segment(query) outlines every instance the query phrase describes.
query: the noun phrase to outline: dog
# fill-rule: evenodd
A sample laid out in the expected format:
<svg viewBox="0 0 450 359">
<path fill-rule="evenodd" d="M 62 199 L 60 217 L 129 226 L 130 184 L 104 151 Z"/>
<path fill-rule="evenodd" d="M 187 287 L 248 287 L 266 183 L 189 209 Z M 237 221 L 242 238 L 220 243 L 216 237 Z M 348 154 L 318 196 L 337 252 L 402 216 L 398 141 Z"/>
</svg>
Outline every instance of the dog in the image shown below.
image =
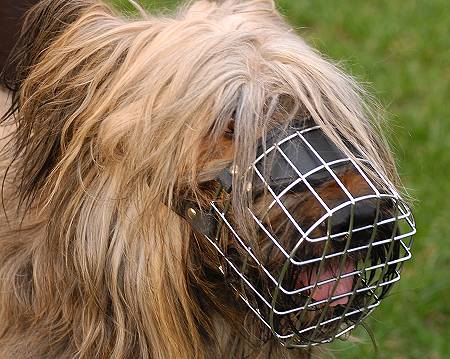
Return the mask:
<svg viewBox="0 0 450 359">
<path fill-rule="evenodd" d="M 11 96 L 10 106 L 2 118 L 2 214 L 0 221 L 0 358 L 305 358 L 321 354 L 315 345 L 343 337 L 376 306 L 399 276 L 402 261 L 408 259 L 410 244 L 403 244 L 397 223 L 411 216 L 398 193 L 400 184 L 392 155 L 380 129 L 379 111 L 358 83 L 304 42 L 280 15 L 272 0 L 201 0 L 181 6 L 174 14 L 149 14 L 135 4 L 139 15 L 124 17 L 99 0 L 43 0 L 28 12 L 19 38 L 2 76 Z M 321 163 L 309 166 L 308 156 Z M 323 158 L 334 155 L 333 166 Z"/>
</svg>

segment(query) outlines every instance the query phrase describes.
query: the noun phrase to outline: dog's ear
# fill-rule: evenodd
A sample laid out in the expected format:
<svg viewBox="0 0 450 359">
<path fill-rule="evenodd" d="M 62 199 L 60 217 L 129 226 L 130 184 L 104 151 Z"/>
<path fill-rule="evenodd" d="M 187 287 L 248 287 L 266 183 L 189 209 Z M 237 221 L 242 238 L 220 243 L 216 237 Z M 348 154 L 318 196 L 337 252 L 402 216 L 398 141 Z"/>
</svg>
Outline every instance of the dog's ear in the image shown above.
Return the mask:
<svg viewBox="0 0 450 359">
<path fill-rule="evenodd" d="M 83 11 L 94 2 L 90 0 L 41 0 L 27 12 L 19 38 L 6 63 L 1 75 L 6 87 L 13 91 L 17 91 L 23 81 L 51 43 L 71 24 L 76 21 Z"/>
<path fill-rule="evenodd" d="M 14 125 L 14 138 L 10 141 L 13 158 L 19 161 L 21 170 L 17 179 L 21 202 L 29 202 L 42 187 L 62 156 L 64 151 L 79 125 L 76 121 L 93 95 L 88 89 L 92 82 L 97 80 L 94 75 L 97 71 L 103 71 L 103 80 L 114 70 L 116 57 L 100 69 L 101 61 L 99 52 L 107 59 L 109 50 L 105 50 L 109 44 L 96 41 L 106 30 L 106 22 L 116 20 L 111 9 L 101 2 L 94 0 L 42 0 L 27 12 L 19 39 L 12 52 L 2 74 L 3 80 L 12 93 L 12 104 L 8 112 L 0 119 L 0 123 Z M 97 81 L 102 82 L 101 74 Z M 109 30 L 115 24 L 109 24 Z"/>
</svg>

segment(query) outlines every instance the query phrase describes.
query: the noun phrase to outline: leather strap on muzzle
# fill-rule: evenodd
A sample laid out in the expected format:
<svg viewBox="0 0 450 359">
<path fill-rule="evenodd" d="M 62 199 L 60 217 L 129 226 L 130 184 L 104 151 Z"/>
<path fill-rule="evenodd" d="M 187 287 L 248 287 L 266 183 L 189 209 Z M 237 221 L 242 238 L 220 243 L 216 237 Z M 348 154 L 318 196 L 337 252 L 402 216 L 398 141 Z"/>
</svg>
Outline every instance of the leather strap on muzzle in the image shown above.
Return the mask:
<svg viewBox="0 0 450 359">
<path fill-rule="evenodd" d="M 315 185 L 326 180 L 329 175 L 327 171 L 313 171 L 323 165 L 313 151 L 317 152 L 324 161 L 329 162 L 348 158 L 326 135 L 319 127 L 315 125 L 311 118 L 294 120 L 288 126 L 274 128 L 266 135 L 265 142 L 259 143 L 256 160 L 253 164 L 264 177 L 267 184 L 276 193 L 280 192 L 301 175 L 308 174 L 308 182 Z M 182 199 L 174 211 L 187 221 L 194 230 L 212 239 L 216 238 L 219 221 L 211 209 L 200 208 L 194 200 Z M 231 194 L 233 174 L 230 167 L 226 167 L 215 179 L 220 185 L 220 190 Z M 252 189 L 254 198 L 263 191 L 266 185 L 254 175 L 252 183 Z M 302 133 L 308 143 L 299 141 L 295 134 L 310 127 L 312 131 Z M 275 151 L 276 144 L 291 136 L 297 140 L 293 141 L 287 140 L 282 143 L 281 148 L 284 155 L 279 151 Z M 344 161 L 342 165 L 337 164 L 333 170 L 337 171 L 341 170 L 347 166 Z"/>
</svg>

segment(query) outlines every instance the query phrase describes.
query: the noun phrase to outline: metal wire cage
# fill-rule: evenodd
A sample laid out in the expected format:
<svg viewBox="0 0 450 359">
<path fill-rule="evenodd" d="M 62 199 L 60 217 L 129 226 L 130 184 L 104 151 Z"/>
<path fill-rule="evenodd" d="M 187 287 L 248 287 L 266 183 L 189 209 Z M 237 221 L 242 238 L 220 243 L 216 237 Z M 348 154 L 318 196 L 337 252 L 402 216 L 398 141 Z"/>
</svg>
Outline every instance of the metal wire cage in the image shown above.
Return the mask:
<svg viewBox="0 0 450 359">
<path fill-rule="evenodd" d="M 212 202 L 210 211 L 222 228 L 230 234 L 226 243 L 220 240 L 220 235 L 206 237 L 220 255 L 222 264 L 219 268 L 238 295 L 276 338 L 286 347 L 308 347 L 329 342 L 348 333 L 378 306 L 392 285 L 399 280 L 403 263 L 411 257 L 412 237 L 416 231 L 412 213 L 393 185 L 359 151 L 351 149 L 355 156 L 347 156 L 330 141 L 318 125 L 305 128 L 291 127 L 282 138 L 273 134 L 249 169 L 254 173 L 251 185 L 255 200 L 260 205 L 247 209 L 257 229 L 261 247 L 255 249 L 233 224 L 233 210 L 217 201 Z M 374 173 L 377 177 L 377 183 L 372 179 Z"/>
</svg>

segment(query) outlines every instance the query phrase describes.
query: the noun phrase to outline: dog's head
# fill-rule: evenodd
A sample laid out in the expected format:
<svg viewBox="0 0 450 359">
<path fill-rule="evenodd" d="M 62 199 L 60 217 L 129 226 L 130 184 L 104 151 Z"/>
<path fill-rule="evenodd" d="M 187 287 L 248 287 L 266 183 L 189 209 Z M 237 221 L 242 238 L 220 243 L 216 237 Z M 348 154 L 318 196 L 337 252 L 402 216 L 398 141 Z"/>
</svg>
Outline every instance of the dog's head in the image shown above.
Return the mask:
<svg viewBox="0 0 450 359">
<path fill-rule="evenodd" d="M 271 1 L 199 1 L 170 17 L 145 15 L 143 19 L 121 18 L 98 1 L 68 1 L 47 0 L 30 12 L 13 63 L 17 70 L 14 78 L 6 79 L 15 94 L 14 106 L 16 130 L 12 150 L 20 168 L 17 174 L 20 203 L 40 208 L 49 220 L 46 227 L 53 267 L 67 268 L 54 282 L 55 294 L 77 281 L 79 300 L 69 304 L 83 312 L 100 313 L 96 308 L 108 311 L 99 321 L 106 326 L 122 325 L 137 334 L 135 340 L 168 353 L 197 353 L 205 339 L 217 336 L 214 318 L 221 317 L 231 330 L 265 339 L 270 332 L 286 346 L 308 346 L 342 336 L 376 307 L 399 276 L 401 263 L 409 257 L 410 243 L 403 240 L 415 230 L 411 214 L 395 188 L 398 183 L 394 163 L 361 88 L 348 76 L 313 50 L 283 21 Z M 79 316 L 73 312 L 87 329 L 92 315 Z M 55 301 L 50 290 L 46 303 Z M 409 225 L 406 235 L 399 231 Z"/>
</svg>

